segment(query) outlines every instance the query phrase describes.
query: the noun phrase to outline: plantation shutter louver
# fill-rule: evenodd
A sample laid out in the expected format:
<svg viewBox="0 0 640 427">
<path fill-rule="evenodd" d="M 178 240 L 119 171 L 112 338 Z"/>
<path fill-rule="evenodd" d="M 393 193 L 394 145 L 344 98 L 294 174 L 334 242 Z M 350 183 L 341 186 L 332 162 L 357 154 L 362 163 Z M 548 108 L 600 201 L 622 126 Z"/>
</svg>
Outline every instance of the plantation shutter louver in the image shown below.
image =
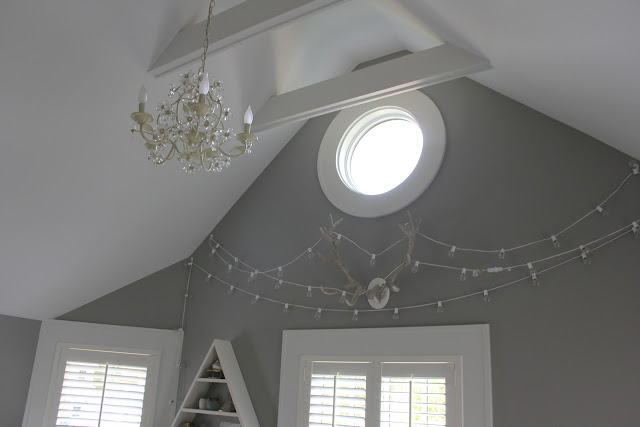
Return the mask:
<svg viewBox="0 0 640 427">
<path fill-rule="evenodd" d="M 313 364 L 313 370 L 311 376 L 310 401 L 309 408 L 309 427 L 321 427 L 325 426 L 338 427 L 365 427 L 366 395 L 366 374 L 367 364 L 357 363 L 330 363 L 318 362 Z"/>
<path fill-rule="evenodd" d="M 143 411 L 148 369 L 148 355 L 135 355 L 88 351 L 74 349 L 69 351 L 65 364 L 55 425 L 60 426 L 85 427 L 141 427 L 143 420 Z M 109 360 L 100 363 L 100 358 Z M 123 361 L 132 363 L 118 363 Z"/>
<path fill-rule="evenodd" d="M 447 426 L 447 387 L 452 386 L 452 367 L 446 364 L 382 363 L 380 427 L 440 427 Z"/>
</svg>

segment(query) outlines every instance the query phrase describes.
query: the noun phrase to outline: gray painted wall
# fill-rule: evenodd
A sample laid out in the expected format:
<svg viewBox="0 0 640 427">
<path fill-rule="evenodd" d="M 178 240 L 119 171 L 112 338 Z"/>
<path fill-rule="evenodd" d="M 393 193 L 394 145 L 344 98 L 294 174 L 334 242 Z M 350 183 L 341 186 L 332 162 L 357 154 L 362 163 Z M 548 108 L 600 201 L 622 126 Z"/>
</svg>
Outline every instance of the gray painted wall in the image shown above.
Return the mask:
<svg viewBox="0 0 640 427">
<path fill-rule="evenodd" d="M 2 385 L 0 389 L 0 426 L 21 426 L 25 408 L 38 339 L 41 322 L 36 320 L 0 315 L 0 378 L 2 378 Z"/>
<path fill-rule="evenodd" d="M 227 296 L 224 287 L 206 283 L 203 274 L 194 272 L 183 353 L 186 366 L 180 382 L 183 395 L 213 338 L 231 339 L 262 426 L 276 425 L 281 337 L 284 329 L 375 327 L 489 323 L 491 328 L 495 427 L 530 427 L 550 424 L 563 426 L 636 425 L 640 412 L 636 402 L 640 373 L 635 366 L 640 357 L 638 262 L 640 242 L 627 237 L 593 255 L 593 264 L 585 267 L 577 261 L 541 276 L 543 287 L 533 290 L 528 282 L 494 293 L 491 306 L 474 299 L 449 304 L 442 315 L 428 309 L 403 312 L 397 322 L 385 314 L 361 315 L 358 324 L 351 322 L 349 314 L 326 314 L 317 322 L 308 311 L 295 310 L 285 317 L 278 307 L 264 301 L 252 306 L 245 295 Z M 467 246 L 494 247 L 507 246 L 550 235 L 595 206 L 628 172 L 627 158 L 616 150 L 466 78 L 424 89 L 439 107 L 446 123 L 448 145 L 442 169 L 430 187 L 410 208 L 426 233 Z M 405 212 L 371 220 L 342 216 L 323 195 L 316 174 L 316 156 L 322 137 L 334 114 L 309 120 L 212 232 L 218 241 L 260 269 L 285 262 L 318 238 L 318 227 L 327 223 L 329 213 L 345 217 L 342 231 L 376 252 L 401 237 L 396 224 L 405 221 Z M 184 271 L 176 265 L 167 272 L 157 274 L 66 315 L 64 319 L 171 328 L 181 307 Z M 393 296 L 392 306 L 441 299 L 489 287 L 493 280 L 506 283 L 513 275 L 482 277 L 460 283 L 455 273 L 423 268 L 417 275 L 403 274 L 398 281 L 402 293 Z M 635 178 L 609 203 L 609 218 L 593 217 L 562 239 L 563 248 L 570 248 L 617 228 L 640 215 L 640 179 Z M 263 278 L 250 284 L 240 274 L 225 275 L 223 265 L 210 256 L 206 242 L 195 253 L 196 262 L 245 288 L 285 300 L 327 305 L 335 304 L 336 297 L 305 299 L 305 291 L 287 288 L 274 295 L 273 284 Z M 399 262 L 403 249 L 399 247 L 379 259 L 376 268 L 367 267 L 367 258 L 343 243 L 343 255 L 363 282 L 384 274 Z M 338 270 L 317 260 L 301 262 L 284 272 L 288 279 L 319 284 L 343 283 Z M 418 258 L 447 262 L 446 250 L 421 242 L 414 253 Z M 467 256 L 460 253 L 453 261 L 462 266 L 501 265 L 496 256 Z M 506 263 L 520 262 L 554 252 L 549 244 L 508 256 Z M 163 311 L 147 302 L 164 301 Z M 130 301 L 139 302 L 124 312 Z"/>
<path fill-rule="evenodd" d="M 63 320 L 140 327 L 167 329 L 179 329 L 181 321 L 186 281 L 186 272 L 181 262 L 161 270 L 59 317 L 58 320 Z"/>
</svg>

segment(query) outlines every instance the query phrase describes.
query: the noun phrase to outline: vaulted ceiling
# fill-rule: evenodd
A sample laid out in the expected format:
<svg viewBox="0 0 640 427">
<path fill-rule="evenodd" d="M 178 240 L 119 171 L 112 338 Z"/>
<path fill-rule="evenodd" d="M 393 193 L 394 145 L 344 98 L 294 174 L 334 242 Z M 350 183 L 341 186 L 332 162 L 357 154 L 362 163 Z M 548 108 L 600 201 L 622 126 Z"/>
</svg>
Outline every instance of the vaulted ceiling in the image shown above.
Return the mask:
<svg viewBox="0 0 640 427">
<path fill-rule="evenodd" d="M 222 174 L 186 176 L 175 166 L 154 167 L 147 162 L 143 147 L 130 141 L 128 114 L 136 108 L 136 93 L 141 82 L 148 86 L 151 106 L 163 99 L 178 71 L 156 79 L 146 72 L 181 28 L 202 20 L 206 0 L 127 0 L 70 2 L 65 0 L 10 0 L 0 3 L 0 185 L 0 313 L 33 318 L 52 318 L 187 257 L 304 123 L 296 123 L 260 133 L 261 141 L 251 156 L 239 159 Z M 640 14 L 640 3 L 633 1 L 553 0 L 485 0 L 470 2 L 399 0 L 344 0 L 333 6 L 249 38 L 215 54 L 208 63 L 208 71 L 225 82 L 225 104 L 235 111 L 233 126 L 238 130 L 243 109 L 250 103 L 257 112 L 271 96 L 344 74 L 361 62 L 402 50 L 423 50 L 439 38 L 488 58 L 494 68 L 469 77 L 578 129 L 636 158 L 640 157 L 640 130 L 634 123 L 640 107 L 640 54 L 635 45 L 640 33 L 635 21 Z M 243 3 L 239 0 L 218 1 L 218 11 Z"/>
</svg>

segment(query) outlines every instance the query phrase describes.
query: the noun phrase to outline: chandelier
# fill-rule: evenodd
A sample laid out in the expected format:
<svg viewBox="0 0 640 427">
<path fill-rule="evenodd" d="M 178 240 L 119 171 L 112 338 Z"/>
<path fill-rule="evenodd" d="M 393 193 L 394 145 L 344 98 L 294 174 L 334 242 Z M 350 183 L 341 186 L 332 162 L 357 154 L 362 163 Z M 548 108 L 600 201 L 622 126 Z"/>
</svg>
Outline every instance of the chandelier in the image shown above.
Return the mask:
<svg viewBox="0 0 640 427">
<path fill-rule="evenodd" d="M 208 15 L 201 64 L 198 73 L 189 72 L 181 73 L 179 84 L 170 86 L 169 99 L 158 104 L 156 118 L 145 111 L 147 100 L 147 92 L 143 85 L 138 96 L 139 110 L 131 114 L 134 125 L 131 131 L 132 139 L 137 133 L 149 152 L 149 160 L 156 165 L 161 165 L 175 157 L 179 160 L 184 171 L 190 174 L 200 171 L 220 171 L 229 166 L 232 159 L 251 152 L 252 146 L 257 140 L 257 136 L 250 133 L 253 116 L 250 106 L 244 116 L 244 132 L 233 135 L 233 130 L 225 125 L 231 116 L 230 109 L 223 107 L 222 82 L 215 80 L 211 83 L 205 69 L 209 40 L 210 29 L 215 1 L 211 0 Z"/>
</svg>

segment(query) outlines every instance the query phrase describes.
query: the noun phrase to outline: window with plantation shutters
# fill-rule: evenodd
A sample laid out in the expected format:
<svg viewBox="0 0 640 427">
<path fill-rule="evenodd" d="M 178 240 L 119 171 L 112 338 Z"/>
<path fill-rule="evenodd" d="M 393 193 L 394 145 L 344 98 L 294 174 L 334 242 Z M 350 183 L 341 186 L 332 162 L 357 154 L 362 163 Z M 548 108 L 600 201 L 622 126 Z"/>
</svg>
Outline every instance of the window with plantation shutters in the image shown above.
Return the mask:
<svg viewBox="0 0 640 427">
<path fill-rule="evenodd" d="M 305 367 L 308 386 L 307 402 L 309 427 L 352 427 L 369 426 L 392 427 L 456 427 L 456 417 L 452 416 L 455 407 L 454 380 L 455 364 L 450 362 L 415 362 L 371 361 L 367 362 L 337 361 L 316 361 L 309 361 Z"/>
<path fill-rule="evenodd" d="M 148 383 L 148 372 L 154 361 L 154 356 L 148 354 L 77 348 L 64 348 L 59 367 L 57 409 L 54 426 L 91 427 L 146 427 L 147 418 L 145 400 Z"/>
<path fill-rule="evenodd" d="M 365 420 L 367 389 L 367 363 L 331 363 L 317 362 L 312 364 L 310 382 L 309 405 L 309 427 L 316 427 L 330 426 L 335 427 L 365 427 Z"/>
</svg>

